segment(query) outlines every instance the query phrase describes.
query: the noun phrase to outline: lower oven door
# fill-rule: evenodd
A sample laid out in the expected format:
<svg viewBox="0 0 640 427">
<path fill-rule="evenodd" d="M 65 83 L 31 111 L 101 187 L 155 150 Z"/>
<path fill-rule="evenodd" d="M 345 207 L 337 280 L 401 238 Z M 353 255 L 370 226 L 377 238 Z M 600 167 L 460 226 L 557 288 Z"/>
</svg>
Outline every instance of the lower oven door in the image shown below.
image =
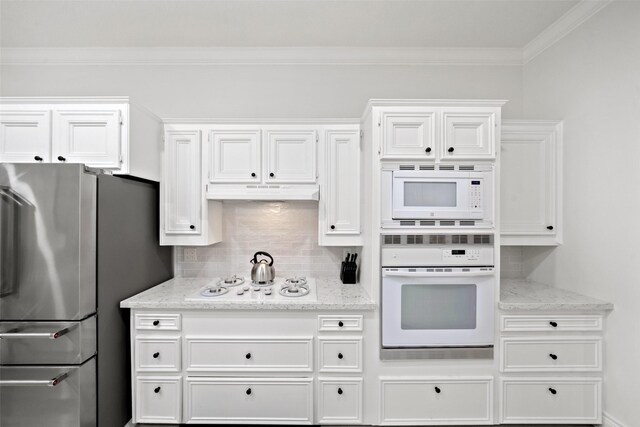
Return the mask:
<svg viewBox="0 0 640 427">
<path fill-rule="evenodd" d="M 439 347 L 473 347 L 494 345 L 494 296 L 495 280 L 493 268 L 444 268 L 434 269 L 384 268 L 382 272 L 382 343 L 385 348 Z"/>
<path fill-rule="evenodd" d="M 95 427 L 97 422 L 96 389 L 96 364 L 94 356 L 82 365 L 60 366 L 32 366 L 28 367 L 6 366 L 0 367 L 0 427 L 30 427 L 34 426 L 65 427 L 73 426 L 84 427 Z"/>
</svg>

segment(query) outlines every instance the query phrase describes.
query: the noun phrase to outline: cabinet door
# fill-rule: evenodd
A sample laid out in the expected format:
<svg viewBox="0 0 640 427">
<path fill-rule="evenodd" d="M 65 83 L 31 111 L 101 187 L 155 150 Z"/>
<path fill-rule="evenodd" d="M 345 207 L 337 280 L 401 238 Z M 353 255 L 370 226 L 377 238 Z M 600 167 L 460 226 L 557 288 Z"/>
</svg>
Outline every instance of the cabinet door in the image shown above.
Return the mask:
<svg viewBox="0 0 640 427">
<path fill-rule="evenodd" d="M 526 124 L 521 122 L 504 125 L 501 144 L 501 232 L 502 236 L 523 237 L 529 236 L 546 237 L 554 241 L 558 229 L 556 207 L 557 193 L 557 160 L 559 137 L 557 124 Z M 527 244 L 524 240 L 519 244 Z"/>
<path fill-rule="evenodd" d="M 81 110 L 58 110 L 53 112 L 53 133 L 52 152 L 53 162 L 83 163 L 89 166 L 98 168 L 115 169 L 120 168 L 121 154 L 121 109 L 89 110 Z"/>
<path fill-rule="evenodd" d="M 325 424 L 360 424 L 362 421 L 362 378 L 352 377 L 341 378 L 319 377 L 318 386 L 319 391 L 318 395 L 317 418 L 318 423 Z"/>
<path fill-rule="evenodd" d="M 164 186 L 165 196 L 164 202 L 165 216 L 165 234 L 201 234 L 201 205 L 203 197 L 201 189 L 201 154 L 200 131 L 167 131 L 165 139 L 165 170 L 164 177 L 166 181 Z"/>
<path fill-rule="evenodd" d="M 442 114 L 442 129 L 441 159 L 491 159 L 495 158 L 495 144 L 496 112 L 472 112 L 444 111 Z"/>
<path fill-rule="evenodd" d="M 259 183 L 261 179 L 261 169 L 260 130 L 248 130 L 234 129 L 232 130 L 214 130 L 210 132 L 209 139 L 210 146 L 209 177 L 209 183 L 239 183 L 252 182 Z"/>
<path fill-rule="evenodd" d="M 357 131 L 330 131 L 326 132 L 326 164 L 324 169 L 326 174 L 326 188 L 321 197 L 325 198 L 326 219 L 325 234 L 360 234 L 360 168 L 359 135 Z"/>
<path fill-rule="evenodd" d="M 278 130 L 268 130 L 265 137 L 267 154 L 265 176 L 265 182 L 274 183 L 316 183 L 316 152 L 317 130 L 299 130 L 295 129 L 287 130 Z"/>
<path fill-rule="evenodd" d="M 182 391 L 182 384 L 181 377 L 177 376 L 167 377 L 145 377 L 141 376 L 136 378 L 135 403 L 135 423 L 179 423 L 181 419 Z"/>
<path fill-rule="evenodd" d="M 0 162 L 30 163 L 35 162 L 50 162 L 50 146 L 51 142 L 50 123 L 50 111 L 5 110 L 0 112 Z"/>
<path fill-rule="evenodd" d="M 381 122 L 383 126 L 383 147 L 382 158 L 388 158 L 411 159 L 420 159 L 429 160 L 435 158 L 435 110 L 432 111 L 427 110 L 418 112 L 387 112 L 382 114 Z"/>
</svg>

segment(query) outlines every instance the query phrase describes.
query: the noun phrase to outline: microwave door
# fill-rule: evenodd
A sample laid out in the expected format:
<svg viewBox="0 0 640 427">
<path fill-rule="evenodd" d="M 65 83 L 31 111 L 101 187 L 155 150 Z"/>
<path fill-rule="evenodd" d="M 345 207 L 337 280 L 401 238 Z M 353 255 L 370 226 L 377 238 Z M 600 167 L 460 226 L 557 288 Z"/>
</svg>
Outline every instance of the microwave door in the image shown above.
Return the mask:
<svg viewBox="0 0 640 427">
<path fill-rule="evenodd" d="M 469 180 L 450 178 L 426 178 L 394 177 L 393 186 L 393 219 L 463 219 L 469 216 L 468 204 L 469 206 L 467 185 Z"/>
</svg>

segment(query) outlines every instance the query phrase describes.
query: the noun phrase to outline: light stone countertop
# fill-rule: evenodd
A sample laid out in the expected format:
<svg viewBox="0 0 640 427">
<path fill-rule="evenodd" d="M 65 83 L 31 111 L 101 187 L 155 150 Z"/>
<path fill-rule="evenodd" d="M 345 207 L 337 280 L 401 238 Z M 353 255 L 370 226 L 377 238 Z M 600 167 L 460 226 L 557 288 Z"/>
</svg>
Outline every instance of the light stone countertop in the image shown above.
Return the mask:
<svg viewBox="0 0 640 427">
<path fill-rule="evenodd" d="M 499 308 L 506 311 L 513 310 L 558 311 L 592 311 L 596 312 L 613 310 L 613 304 L 590 297 L 566 290 L 549 286 L 541 283 L 522 280 L 501 280 L 501 293 L 500 297 Z"/>
<path fill-rule="evenodd" d="M 316 278 L 316 287 L 317 297 L 316 301 L 303 298 L 298 299 L 274 300 L 265 301 L 256 299 L 226 300 L 213 298 L 209 300 L 189 300 L 203 287 L 212 283 L 212 278 L 174 278 L 120 302 L 120 308 L 143 309 L 191 309 L 222 310 L 347 310 L 371 311 L 376 309 L 377 305 L 367 294 L 361 285 L 357 284 L 344 285 L 338 279 L 324 278 Z M 233 287 L 229 292 L 234 292 Z"/>
</svg>

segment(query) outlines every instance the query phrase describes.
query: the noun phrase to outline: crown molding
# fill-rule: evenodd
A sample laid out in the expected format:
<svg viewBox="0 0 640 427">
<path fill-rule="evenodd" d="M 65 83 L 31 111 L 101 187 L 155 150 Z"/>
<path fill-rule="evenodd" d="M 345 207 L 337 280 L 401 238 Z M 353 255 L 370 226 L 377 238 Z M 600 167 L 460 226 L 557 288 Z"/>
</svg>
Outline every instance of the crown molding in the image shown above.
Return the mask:
<svg viewBox="0 0 640 427">
<path fill-rule="evenodd" d="M 522 48 L 523 65 L 527 63 L 570 33 L 589 19 L 613 1 L 614 0 L 582 0 L 558 19 L 550 25 L 537 36 Z"/>
<path fill-rule="evenodd" d="M 520 48 L 405 48 L 401 47 L 383 48 L 316 47 L 266 48 L 250 47 L 199 48 L 194 47 L 138 47 L 134 48 L 0 48 L 0 64 L 5 65 L 55 66 L 62 65 L 88 66 L 93 65 L 294 65 L 448 65 L 497 65 L 520 66 L 522 62 L 522 53 Z"/>
</svg>

